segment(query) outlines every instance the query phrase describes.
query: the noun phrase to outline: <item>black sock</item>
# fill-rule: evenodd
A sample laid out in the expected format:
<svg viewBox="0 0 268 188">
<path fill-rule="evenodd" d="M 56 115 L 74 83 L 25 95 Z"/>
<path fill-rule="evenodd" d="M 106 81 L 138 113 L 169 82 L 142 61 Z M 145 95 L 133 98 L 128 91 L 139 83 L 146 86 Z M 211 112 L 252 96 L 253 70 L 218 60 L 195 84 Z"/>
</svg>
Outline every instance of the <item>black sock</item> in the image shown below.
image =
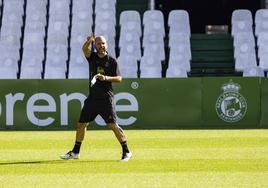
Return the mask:
<svg viewBox="0 0 268 188">
<path fill-rule="evenodd" d="M 123 153 L 129 153 L 129 148 L 128 150 L 127 142 L 125 141 L 120 143 L 122 147 Z"/>
<path fill-rule="evenodd" d="M 78 142 L 76 141 L 72 151 L 75 153 L 79 153 L 80 152 L 81 142 Z"/>
</svg>

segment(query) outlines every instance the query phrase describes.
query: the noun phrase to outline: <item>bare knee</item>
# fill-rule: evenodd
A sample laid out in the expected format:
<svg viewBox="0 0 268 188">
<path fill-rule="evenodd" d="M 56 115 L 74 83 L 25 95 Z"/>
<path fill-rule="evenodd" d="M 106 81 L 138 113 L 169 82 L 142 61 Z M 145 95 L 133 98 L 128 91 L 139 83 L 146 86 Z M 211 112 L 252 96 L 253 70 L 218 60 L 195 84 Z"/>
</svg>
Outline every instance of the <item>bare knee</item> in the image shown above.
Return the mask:
<svg viewBox="0 0 268 188">
<path fill-rule="evenodd" d="M 116 123 L 108 123 L 107 125 L 110 129 L 114 130 L 120 128 L 118 124 Z"/>
</svg>

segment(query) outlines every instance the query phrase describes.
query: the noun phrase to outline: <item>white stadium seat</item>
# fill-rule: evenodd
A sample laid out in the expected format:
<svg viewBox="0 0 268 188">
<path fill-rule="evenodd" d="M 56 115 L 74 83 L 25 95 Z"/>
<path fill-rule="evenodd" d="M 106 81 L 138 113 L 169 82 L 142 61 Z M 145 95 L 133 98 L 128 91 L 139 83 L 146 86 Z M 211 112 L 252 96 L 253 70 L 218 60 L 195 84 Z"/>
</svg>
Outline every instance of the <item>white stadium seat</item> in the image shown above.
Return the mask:
<svg viewBox="0 0 268 188">
<path fill-rule="evenodd" d="M 151 46 L 146 46 L 144 47 L 144 51 L 143 56 L 154 57 L 160 60 L 160 61 L 164 61 L 165 59 L 165 50 L 164 45 L 155 44 L 151 44 Z"/>
<path fill-rule="evenodd" d="M 185 10 L 173 10 L 169 12 L 168 17 L 168 26 L 170 27 L 174 25 L 180 24 L 181 23 L 185 23 L 186 25 L 190 25 L 189 16 L 188 12 Z"/>
<path fill-rule="evenodd" d="M 169 59 L 168 66 L 169 67 L 175 67 L 182 68 L 188 72 L 192 71 L 191 70 L 191 67 L 189 57 L 185 56 L 187 55 L 181 54 L 173 54 L 175 55 L 171 55 Z"/>
<path fill-rule="evenodd" d="M 246 9 L 236 9 L 238 10 L 234 10 L 232 13 L 231 18 L 231 23 L 232 25 L 237 22 L 246 22 L 252 25 L 253 23 L 253 19 L 251 11 Z"/>
<path fill-rule="evenodd" d="M 186 70 L 183 68 L 178 66 L 174 67 L 176 66 L 172 67 L 174 66 L 169 66 L 166 73 L 166 77 L 169 78 L 185 78 L 189 77 L 187 75 L 187 70 Z"/>
<path fill-rule="evenodd" d="M 88 79 L 89 77 L 89 69 L 87 68 L 79 67 L 75 67 L 71 66 L 69 70 L 68 79 Z"/>
<path fill-rule="evenodd" d="M 116 0 L 99 0 L 95 1 L 95 13 L 97 14 L 99 11 L 100 13 L 104 11 L 109 10 L 113 11 L 115 14 L 116 10 Z"/>
<path fill-rule="evenodd" d="M 18 72 L 18 60 L 15 58 L 9 55 L 10 56 L 6 55 L 4 55 L 0 57 L 0 61 L 2 69 L 3 68 L 11 68 L 15 70 L 17 74 Z"/>
<path fill-rule="evenodd" d="M 240 33 L 245 33 L 245 32 L 249 33 L 253 33 L 253 28 L 251 23 L 243 21 L 238 21 L 240 22 L 234 22 L 236 23 L 232 24 L 232 28 L 231 32 L 232 36 L 235 36 Z"/>
<path fill-rule="evenodd" d="M 9 67 L 5 68 L 1 67 L 0 70 L 0 79 L 17 79 L 17 73 L 14 69 Z"/>
<path fill-rule="evenodd" d="M 177 34 L 173 34 L 169 36 L 169 42 L 168 44 L 169 48 L 175 47 L 179 44 L 183 44 L 189 46 L 190 46 L 190 38 L 187 34 L 181 33 L 179 34 L 178 32 Z"/>
<path fill-rule="evenodd" d="M 140 37 L 138 33 L 125 32 L 121 34 L 119 40 L 119 47 L 124 47 L 129 44 L 131 43 L 132 44 L 139 45 L 139 47 L 141 43 L 140 41 Z"/>
<path fill-rule="evenodd" d="M 164 18 L 163 13 L 159 10 L 146 10 L 143 15 L 143 24 L 144 26 L 152 22 L 153 21 L 159 22 L 160 24 L 164 24 Z"/>
<path fill-rule="evenodd" d="M 45 70 L 44 79 L 66 79 L 66 73 L 64 69 L 60 68 L 56 67 L 58 68 L 56 68 Z"/>
<path fill-rule="evenodd" d="M 43 59 L 37 56 L 29 56 L 23 55 L 22 61 L 21 64 L 21 69 L 28 68 L 32 68 L 40 70 L 37 72 L 42 72 L 43 70 Z"/>
<path fill-rule="evenodd" d="M 148 46 L 149 48 L 151 45 L 155 45 L 164 46 L 164 39 L 162 35 L 163 34 L 157 33 L 151 33 L 153 34 L 145 35 L 143 38 L 142 47 L 144 48 Z M 138 39 L 139 41 L 139 38 Z"/>
<path fill-rule="evenodd" d="M 129 22 L 135 22 L 141 24 L 141 20 L 139 12 L 135 10 L 124 10 L 126 11 L 122 11 L 120 14 L 119 22 L 120 26 L 121 26 Z"/>
<path fill-rule="evenodd" d="M 140 77 L 143 78 L 161 78 L 162 76 L 162 69 L 161 60 L 152 56 L 148 57 L 144 56 L 141 58 L 140 65 Z"/>
<path fill-rule="evenodd" d="M 243 77 L 264 77 L 264 72 L 261 68 L 257 66 L 252 66 L 254 67 L 248 67 L 244 69 L 243 73 Z"/>
<path fill-rule="evenodd" d="M 39 68 L 31 67 L 22 67 L 20 77 L 20 79 L 42 79 L 41 74 L 41 72 Z"/>
<path fill-rule="evenodd" d="M 107 21 L 113 23 L 115 26 L 116 24 L 116 16 L 114 11 L 110 10 L 105 10 L 101 12 L 96 14 L 95 21 L 96 24 L 98 24 L 104 21 Z"/>
<path fill-rule="evenodd" d="M 64 57 L 56 56 L 49 56 L 51 57 L 47 57 L 45 65 L 45 72 L 49 71 L 47 70 L 51 71 L 49 70 L 56 68 L 64 70 L 66 73 L 67 71 L 67 66 L 66 61 Z"/>
<path fill-rule="evenodd" d="M 93 9 L 92 4 L 93 6 L 93 0 L 77 0 L 73 1 L 73 14 L 77 14 L 75 13 L 82 11 L 87 11 L 93 13 Z"/>
<path fill-rule="evenodd" d="M 120 48 L 120 56 L 126 56 L 130 58 L 132 58 L 136 60 L 140 60 L 141 58 L 141 49 L 139 44 L 129 43 L 128 45 L 127 43 L 124 47 Z"/>
<path fill-rule="evenodd" d="M 123 76 L 125 78 L 137 78 L 138 76 L 137 71 L 138 73 L 138 64 L 136 59 L 134 58 L 133 58 L 126 56 L 119 56 L 117 59 L 118 64 L 119 64 L 121 76 Z"/>
</svg>

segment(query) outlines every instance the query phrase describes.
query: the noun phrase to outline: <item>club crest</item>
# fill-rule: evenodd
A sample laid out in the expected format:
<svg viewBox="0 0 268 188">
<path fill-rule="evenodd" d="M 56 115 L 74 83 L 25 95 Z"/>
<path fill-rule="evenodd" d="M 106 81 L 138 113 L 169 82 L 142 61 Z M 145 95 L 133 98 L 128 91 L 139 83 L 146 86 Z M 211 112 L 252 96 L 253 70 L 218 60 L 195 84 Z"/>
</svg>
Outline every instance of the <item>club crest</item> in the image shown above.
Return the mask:
<svg viewBox="0 0 268 188">
<path fill-rule="evenodd" d="M 108 67 L 109 65 L 108 61 L 106 62 L 105 63 L 105 67 Z"/>
<path fill-rule="evenodd" d="M 240 84 L 235 83 L 230 80 L 230 82 L 222 85 L 222 88 L 223 92 L 218 98 L 216 102 L 216 111 L 219 118 L 226 122 L 230 123 L 234 123 L 240 121 L 245 116 L 247 109 L 247 103 L 245 99 L 239 92 L 241 88 Z"/>
</svg>

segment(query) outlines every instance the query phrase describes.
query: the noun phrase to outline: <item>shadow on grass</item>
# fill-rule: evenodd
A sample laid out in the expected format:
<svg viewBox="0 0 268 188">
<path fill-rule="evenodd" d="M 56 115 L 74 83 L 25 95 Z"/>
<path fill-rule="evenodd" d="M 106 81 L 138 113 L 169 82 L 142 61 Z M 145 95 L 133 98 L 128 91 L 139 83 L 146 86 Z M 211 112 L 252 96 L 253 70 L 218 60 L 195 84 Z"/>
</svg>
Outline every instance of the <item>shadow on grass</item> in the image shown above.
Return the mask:
<svg viewBox="0 0 268 188">
<path fill-rule="evenodd" d="M 58 159 L 60 160 L 48 160 L 32 161 L 22 161 L 6 162 L 0 162 L 0 166 L 9 165 L 22 165 L 27 164 L 25 165 L 32 164 L 32 165 L 36 164 L 40 165 L 41 164 L 53 164 L 70 163 L 104 163 L 119 162 L 115 160 L 62 160 Z"/>
</svg>

